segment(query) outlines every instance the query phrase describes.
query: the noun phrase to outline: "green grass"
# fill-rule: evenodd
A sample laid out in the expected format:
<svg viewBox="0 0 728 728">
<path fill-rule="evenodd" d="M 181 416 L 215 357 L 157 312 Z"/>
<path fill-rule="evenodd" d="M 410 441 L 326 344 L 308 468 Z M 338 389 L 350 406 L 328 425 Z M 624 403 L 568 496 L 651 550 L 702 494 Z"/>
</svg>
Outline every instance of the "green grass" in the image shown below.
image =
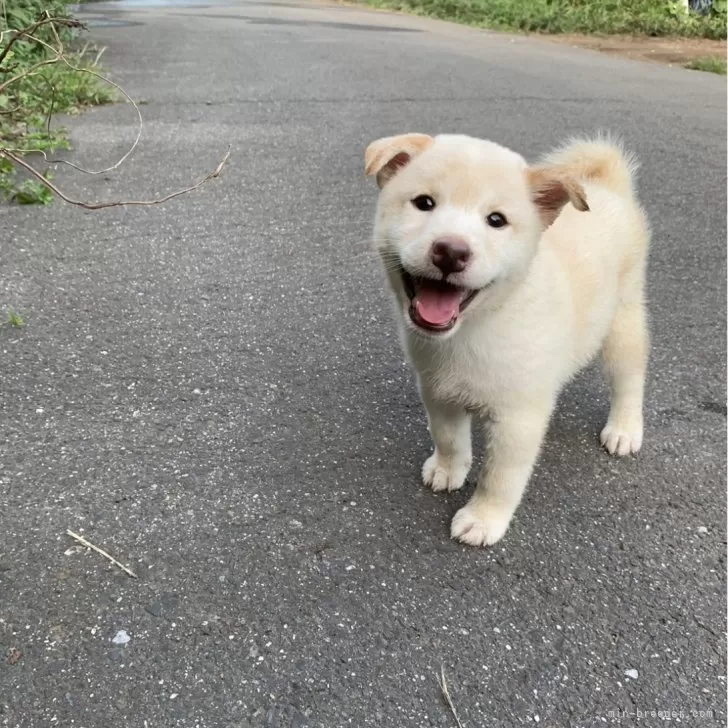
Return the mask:
<svg viewBox="0 0 728 728">
<path fill-rule="evenodd" d="M 726 65 L 726 59 L 722 57 L 709 55 L 697 58 L 686 64 L 685 67 L 689 69 L 714 73 L 722 75 L 726 75 L 727 70 Z"/>
<path fill-rule="evenodd" d="M 6 320 L 5 324 L 10 326 L 14 328 L 22 328 L 25 326 L 25 322 L 23 318 L 12 308 L 8 308 Z"/>
<path fill-rule="evenodd" d="M 407 11 L 476 26 L 511 31 L 551 33 L 617 34 L 651 36 L 699 37 L 715 39 L 726 39 L 727 0 L 716 0 L 709 15 L 703 16 L 687 11 L 676 1 L 666 0 L 363 0 L 373 6 Z"/>
<path fill-rule="evenodd" d="M 32 75 L 8 86 L 0 96 L 0 147 L 15 150 L 39 150 L 50 153 L 70 148 L 67 131 L 50 123 L 53 113 L 75 114 L 87 106 L 113 101 L 112 89 L 98 78 L 81 70 L 75 70 L 64 63 L 60 62 L 37 69 Z M 42 11 L 46 10 L 55 16 L 68 17 L 66 4 L 61 0 L 0 0 L 0 31 L 15 30 L 26 27 L 39 18 Z M 0 158 L 0 197 L 24 204 L 48 204 L 53 198 L 48 189 L 36 180 L 19 180 L 13 164 L 6 158 Z M 26 40 L 16 42 L 0 68 L 0 84 L 38 63 L 53 57 L 53 53 L 41 44 Z M 99 56 L 90 44 L 81 47 L 74 32 L 66 28 L 59 28 L 59 36 L 68 52 L 67 57 L 70 64 L 80 69 L 97 69 Z M 38 31 L 37 36 L 46 43 L 55 44 L 55 37 L 47 26 Z M 6 32 L 0 45 L 0 51 L 10 38 L 10 34 Z"/>
</svg>

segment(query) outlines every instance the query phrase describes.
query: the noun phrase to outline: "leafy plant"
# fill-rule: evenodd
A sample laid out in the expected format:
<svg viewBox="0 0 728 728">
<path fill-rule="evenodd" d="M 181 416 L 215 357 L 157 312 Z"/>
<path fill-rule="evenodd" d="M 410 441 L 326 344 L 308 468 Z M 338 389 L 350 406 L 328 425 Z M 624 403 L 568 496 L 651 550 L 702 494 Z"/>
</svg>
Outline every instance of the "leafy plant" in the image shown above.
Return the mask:
<svg viewBox="0 0 728 728">
<path fill-rule="evenodd" d="M 10 326 L 14 328 L 21 328 L 25 326 L 25 322 L 23 318 L 10 306 L 7 310 L 7 316 L 5 324 Z"/>
<path fill-rule="evenodd" d="M 18 32 L 34 26 L 41 18 L 69 19 L 65 3 L 58 0 L 0 0 L 0 54 L 5 56 L 0 63 L 0 146 L 19 152 L 33 151 L 51 153 L 71 147 L 65 129 L 51 127 L 51 115 L 58 112 L 77 113 L 86 106 L 110 102 L 114 99 L 110 87 L 85 70 L 97 68 L 101 54 L 90 43 L 79 48 L 73 24 L 46 23 L 13 40 Z M 52 201 L 52 193 L 38 180 L 19 180 L 15 166 L 6 158 L 0 158 L 0 195 L 22 204 L 47 204 Z M 59 57 L 59 50 L 63 50 L 63 58 Z"/>
<path fill-rule="evenodd" d="M 37 181 L 28 179 L 24 181 L 21 185 L 14 190 L 11 196 L 12 200 L 20 204 L 50 204 L 53 200 L 53 196 L 48 187 Z"/>
<path fill-rule="evenodd" d="M 695 59 L 684 66 L 689 69 L 714 73 L 722 75 L 726 75 L 727 70 L 726 65 L 726 59 L 718 56 L 704 56 Z"/>
</svg>

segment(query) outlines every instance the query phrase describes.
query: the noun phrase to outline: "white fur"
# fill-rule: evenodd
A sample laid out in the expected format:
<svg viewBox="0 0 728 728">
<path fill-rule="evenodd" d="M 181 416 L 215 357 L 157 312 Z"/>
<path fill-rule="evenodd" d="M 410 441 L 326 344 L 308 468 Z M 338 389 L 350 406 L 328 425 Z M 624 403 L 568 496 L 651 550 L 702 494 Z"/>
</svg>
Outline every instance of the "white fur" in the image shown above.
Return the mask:
<svg viewBox="0 0 728 728">
<path fill-rule="evenodd" d="M 546 159 L 535 173 L 520 156 L 493 143 L 466 137 L 408 135 L 375 142 L 367 152 L 368 172 L 382 174 L 374 240 L 385 264 L 397 304 L 398 320 L 405 347 L 416 372 L 436 449 L 423 468 L 423 481 L 437 492 L 461 488 L 471 465 L 471 414 L 488 423 L 487 462 L 471 501 L 453 517 L 451 536 L 471 545 L 495 544 L 505 533 L 533 470 L 557 397 L 564 384 L 602 349 L 613 402 L 600 439 L 608 451 L 622 456 L 639 451 L 643 439 L 642 405 L 648 341 L 644 295 L 644 277 L 649 235 L 646 219 L 632 191 L 633 161 L 608 140 L 575 142 Z M 482 290 L 449 333 L 430 335 L 412 324 L 397 260 L 413 275 L 432 275 L 428 252 L 433 241 L 443 235 L 455 235 L 469 242 L 474 255 L 468 269 L 452 278 L 457 284 Z M 536 196 L 536 180 L 568 180 L 569 200 L 553 221 Z M 439 203 L 432 213 L 422 213 L 408 202 L 418 194 L 431 194 Z M 492 211 L 504 212 L 510 224 L 501 230 L 488 227 L 484 218 Z M 386 165 L 402 149 L 407 150 L 406 164 L 387 170 Z M 574 208 L 585 196 L 589 212 Z"/>
</svg>

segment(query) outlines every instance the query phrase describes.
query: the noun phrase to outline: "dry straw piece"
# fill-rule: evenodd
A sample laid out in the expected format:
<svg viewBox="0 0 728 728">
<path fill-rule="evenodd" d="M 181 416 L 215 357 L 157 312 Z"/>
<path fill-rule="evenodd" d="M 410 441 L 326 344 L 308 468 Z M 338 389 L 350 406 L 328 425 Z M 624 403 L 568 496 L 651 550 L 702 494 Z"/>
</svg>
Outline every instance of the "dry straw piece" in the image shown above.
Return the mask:
<svg viewBox="0 0 728 728">
<path fill-rule="evenodd" d="M 137 578 L 137 575 L 130 569 L 117 560 L 109 554 L 83 537 L 75 533 L 69 529 L 67 529 L 66 533 L 86 547 L 90 548 L 103 556 L 116 566 L 133 578 Z"/>
<path fill-rule="evenodd" d="M 464 728 L 458 716 L 448 688 L 444 671 L 444 666 L 441 665 L 441 671 L 439 676 L 437 677 L 439 686 L 443 696 L 454 718 L 458 728 Z"/>
</svg>

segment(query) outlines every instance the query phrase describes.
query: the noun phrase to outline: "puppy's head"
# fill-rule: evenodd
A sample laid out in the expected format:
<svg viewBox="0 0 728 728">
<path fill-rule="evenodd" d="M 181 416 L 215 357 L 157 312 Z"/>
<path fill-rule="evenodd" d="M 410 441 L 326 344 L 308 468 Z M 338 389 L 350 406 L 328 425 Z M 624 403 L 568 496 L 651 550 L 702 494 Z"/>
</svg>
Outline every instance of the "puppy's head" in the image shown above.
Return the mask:
<svg viewBox="0 0 728 728">
<path fill-rule="evenodd" d="M 554 168 L 530 168 L 521 156 L 494 143 L 465 136 L 408 134 L 374 141 L 365 152 L 366 174 L 375 176 L 381 189 L 375 229 L 375 241 L 409 325 L 424 334 L 442 336 L 454 331 L 464 318 L 471 315 L 498 290 L 523 277 L 534 256 L 543 230 L 552 224 L 567 201 L 580 210 L 588 210 L 582 187 Z"/>
</svg>

